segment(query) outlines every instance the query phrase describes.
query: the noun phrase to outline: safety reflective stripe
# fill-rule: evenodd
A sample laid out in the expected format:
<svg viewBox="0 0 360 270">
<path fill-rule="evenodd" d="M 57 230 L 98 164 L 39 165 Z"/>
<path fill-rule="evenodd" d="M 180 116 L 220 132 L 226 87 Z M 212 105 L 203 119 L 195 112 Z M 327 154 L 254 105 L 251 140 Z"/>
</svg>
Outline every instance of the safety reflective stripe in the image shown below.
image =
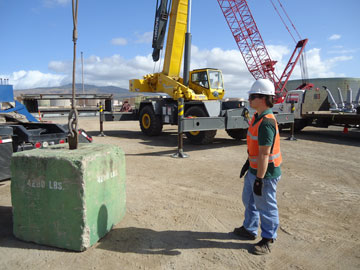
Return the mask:
<svg viewBox="0 0 360 270">
<path fill-rule="evenodd" d="M 178 115 L 181 116 L 184 114 L 184 105 L 179 105 L 178 110 Z"/>
<path fill-rule="evenodd" d="M 280 155 L 282 154 L 278 153 L 274 155 L 270 155 L 269 160 L 270 161 L 272 161 L 277 158 L 281 156 Z"/>
<path fill-rule="evenodd" d="M 252 140 L 258 141 L 258 136 L 253 136 L 249 131 L 248 129 L 247 134 Z M 277 129 L 276 134 L 279 134 L 279 132 Z"/>
<path fill-rule="evenodd" d="M 252 140 L 256 140 L 257 141 L 258 140 L 258 136 L 253 136 L 249 131 L 248 129 L 247 134 Z"/>
<path fill-rule="evenodd" d="M 269 156 L 269 162 L 274 162 L 272 161 L 279 157 L 282 155 L 279 153 L 278 154 L 272 155 Z M 257 157 L 249 157 L 249 161 L 255 163 L 257 163 Z"/>
<path fill-rule="evenodd" d="M 253 158 L 249 157 L 249 161 L 252 162 L 257 163 L 257 158 Z"/>
<path fill-rule="evenodd" d="M 88 141 L 92 141 L 92 137 L 91 139 L 85 132 L 82 132 L 81 135 L 83 135 Z"/>
<path fill-rule="evenodd" d="M 12 139 L 10 138 L 8 139 L 3 139 L 1 140 L 0 138 L 0 144 L 4 143 L 8 143 L 12 142 Z"/>
</svg>

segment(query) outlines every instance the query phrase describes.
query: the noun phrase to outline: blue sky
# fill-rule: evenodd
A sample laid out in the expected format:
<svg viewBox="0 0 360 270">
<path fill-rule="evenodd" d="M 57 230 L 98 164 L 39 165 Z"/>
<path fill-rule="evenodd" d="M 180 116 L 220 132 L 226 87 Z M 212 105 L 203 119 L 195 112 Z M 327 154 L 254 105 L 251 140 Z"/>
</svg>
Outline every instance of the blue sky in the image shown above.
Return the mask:
<svg viewBox="0 0 360 270">
<path fill-rule="evenodd" d="M 72 13 L 70 0 L 0 0 L 0 53 L 0 78 L 8 78 L 15 89 L 56 86 L 71 82 L 72 62 Z M 112 85 L 128 88 L 128 79 L 137 78 L 154 71 L 154 65 L 151 58 L 151 41 L 156 0 L 119 1 L 111 0 L 104 1 L 88 0 L 79 0 L 78 26 L 79 38 L 77 43 L 78 63 L 77 82 L 81 82 L 81 71 L 80 52 L 84 52 L 84 83 L 100 85 Z M 360 77 L 360 37 L 359 33 L 360 21 L 360 0 L 331 1 L 325 0 L 309 1 L 282 0 L 283 5 L 303 38 L 309 38 L 307 49 L 308 72 L 310 78 L 327 77 Z M 248 71 L 216 0 L 193 0 L 191 29 L 192 35 L 192 57 L 191 68 L 214 67 L 223 70 L 227 97 L 246 96 L 246 91 L 254 80 Z M 248 4 L 272 59 L 278 61 L 277 74 L 281 74 L 295 46 L 294 42 L 288 33 L 272 6 L 270 0 L 248 0 Z M 300 79 L 300 73 L 297 69 L 291 78 Z"/>
</svg>

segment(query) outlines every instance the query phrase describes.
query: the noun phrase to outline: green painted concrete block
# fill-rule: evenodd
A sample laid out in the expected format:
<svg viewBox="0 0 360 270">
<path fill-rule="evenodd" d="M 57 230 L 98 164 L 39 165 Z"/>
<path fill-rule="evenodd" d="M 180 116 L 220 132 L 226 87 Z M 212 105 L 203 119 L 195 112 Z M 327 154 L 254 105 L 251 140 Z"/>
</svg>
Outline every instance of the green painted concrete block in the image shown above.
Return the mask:
<svg viewBox="0 0 360 270">
<path fill-rule="evenodd" d="M 117 146 L 94 144 L 79 144 L 79 148 L 75 150 L 69 150 L 67 145 L 15 153 L 12 158 L 11 171 L 11 191 L 13 211 L 13 232 L 16 237 L 23 240 L 56 247 L 79 251 L 83 251 L 91 246 L 112 229 L 115 224 L 119 223 L 125 214 L 126 207 L 125 156 L 123 150 Z"/>
</svg>

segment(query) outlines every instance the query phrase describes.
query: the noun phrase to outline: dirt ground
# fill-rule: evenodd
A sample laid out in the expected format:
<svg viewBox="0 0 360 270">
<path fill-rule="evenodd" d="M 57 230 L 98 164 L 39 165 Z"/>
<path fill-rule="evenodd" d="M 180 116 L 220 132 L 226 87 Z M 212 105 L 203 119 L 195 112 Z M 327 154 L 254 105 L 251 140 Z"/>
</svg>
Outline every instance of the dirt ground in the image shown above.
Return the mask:
<svg viewBox="0 0 360 270">
<path fill-rule="evenodd" d="M 256 241 L 241 241 L 230 233 L 234 228 L 242 225 L 244 208 L 241 199 L 243 180 L 239 178 L 239 171 L 246 158 L 246 143 L 233 141 L 224 131 L 218 131 L 215 142 L 206 146 L 193 146 L 185 140 L 183 149 L 190 157 L 186 159 L 176 159 L 169 156 L 177 150 L 176 127 L 165 126 L 162 136 L 152 138 L 146 137 L 141 133 L 137 122 L 104 122 L 105 137 L 98 137 L 99 123 L 97 118 L 80 118 L 80 126 L 92 134 L 95 143 L 113 144 L 122 147 L 126 154 L 127 180 L 127 211 L 123 220 L 109 233 L 94 246 L 82 253 L 75 252 L 19 241 L 12 234 L 10 181 L 0 182 L 0 269 L 218 269 L 360 269 L 360 134 L 360 130 L 353 130 L 344 135 L 339 128 L 322 129 L 308 128 L 296 136 L 298 141 L 285 140 L 290 134 L 282 132 L 281 145 L 284 160 L 282 168 L 283 175 L 278 187 L 277 195 L 280 215 L 280 227 L 277 240 L 271 254 L 266 256 L 254 256 L 248 251 Z"/>
</svg>

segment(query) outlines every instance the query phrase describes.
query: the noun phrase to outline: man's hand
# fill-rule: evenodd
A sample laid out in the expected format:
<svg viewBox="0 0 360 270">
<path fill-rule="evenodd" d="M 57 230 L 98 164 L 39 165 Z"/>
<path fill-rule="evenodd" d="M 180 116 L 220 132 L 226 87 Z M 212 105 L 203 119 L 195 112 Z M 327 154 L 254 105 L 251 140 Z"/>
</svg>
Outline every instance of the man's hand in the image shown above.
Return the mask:
<svg viewBox="0 0 360 270">
<path fill-rule="evenodd" d="M 240 178 L 242 178 L 248 170 L 249 168 L 249 161 L 247 158 L 247 160 L 243 166 L 240 173 Z"/>
<path fill-rule="evenodd" d="M 262 191 L 263 179 L 258 177 L 256 177 L 253 188 L 253 192 L 258 196 L 262 196 Z"/>
</svg>

